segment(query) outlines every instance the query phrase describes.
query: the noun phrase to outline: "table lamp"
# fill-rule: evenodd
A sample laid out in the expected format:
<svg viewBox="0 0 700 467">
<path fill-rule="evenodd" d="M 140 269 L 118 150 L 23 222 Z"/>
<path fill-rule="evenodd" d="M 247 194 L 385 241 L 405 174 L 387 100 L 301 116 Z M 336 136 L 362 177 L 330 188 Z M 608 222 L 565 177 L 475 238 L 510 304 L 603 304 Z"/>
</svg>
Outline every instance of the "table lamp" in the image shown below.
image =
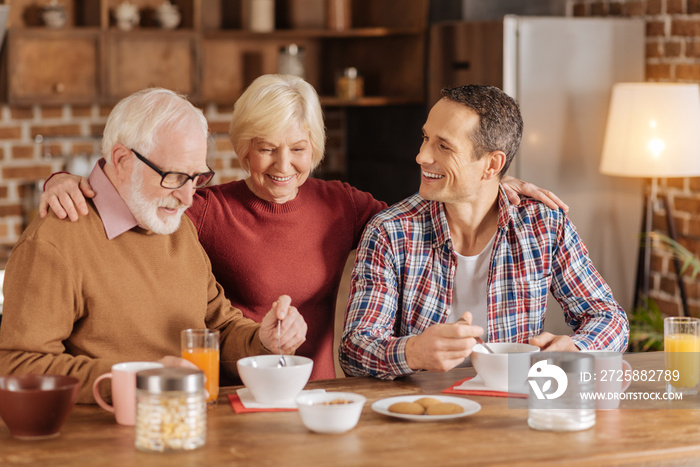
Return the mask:
<svg viewBox="0 0 700 467">
<path fill-rule="evenodd" d="M 651 178 L 651 193 L 645 193 L 644 207 L 641 231 L 643 241 L 640 245 L 634 302 L 635 310 L 641 296 L 648 297 L 650 266 L 652 221 L 655 207 L 658 201 L 658 178 L 700 176 L 700 88 L 697 84 L 673 83 L 617 83 L 613 87 L 600 167 L 600 172 L 607 175 L 630 177 Z M 676 234 L 669 197 L 666 193 L 663 198 L 666 209 L 666 219 L 669 236 L 676 241 Z M 678 259 L 674 259 L 682 303 L 682 314 L 687 315 L 687 301 Z"/>
</svg>

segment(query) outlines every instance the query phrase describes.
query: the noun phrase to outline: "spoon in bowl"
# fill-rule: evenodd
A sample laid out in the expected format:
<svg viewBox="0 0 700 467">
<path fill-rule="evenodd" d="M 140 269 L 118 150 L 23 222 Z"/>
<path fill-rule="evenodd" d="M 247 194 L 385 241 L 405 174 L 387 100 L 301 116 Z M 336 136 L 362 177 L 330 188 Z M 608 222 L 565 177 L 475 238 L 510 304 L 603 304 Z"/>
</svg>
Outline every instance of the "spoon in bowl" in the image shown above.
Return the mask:
<svg viewBox="0 0 700 467">
<path fill-rule="evenodd" d="M 287 366 L 287 362 L 282 354 L 281 345 L 281 320 L 278 320 L 277 328 L 278 348 L 280 353 L 280 357 L 279 361 L 277 365 L 278 368 Z"/>
<path fill-rule="evenodd" d="M 484 347 L 488 353 L 493 354 L 494 354 L 494 352 L 479 336 L 475 337 L 476 341 Z M 457 322 L 457 323 L 461 323 L 470 324 L 465 319 L 461 318 L 459 318 Z"/>
<path fill-rule="evenodd" d="M 494 354 L 493 350 L 479 337 L 476 337 L 476 341 L 480 344 L 486 349 L 488 353 L 493 354 Z"/>
</svg>

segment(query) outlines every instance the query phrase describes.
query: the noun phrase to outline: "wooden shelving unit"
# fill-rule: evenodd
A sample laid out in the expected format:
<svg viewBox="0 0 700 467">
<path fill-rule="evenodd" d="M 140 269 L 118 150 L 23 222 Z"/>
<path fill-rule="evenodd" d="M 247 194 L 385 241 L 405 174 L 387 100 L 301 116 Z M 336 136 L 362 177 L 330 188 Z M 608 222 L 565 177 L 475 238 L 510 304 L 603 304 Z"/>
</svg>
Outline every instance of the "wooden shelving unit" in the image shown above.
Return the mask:
<svg viewBox="0 0 700 467">
<path fill-rule="evenodd" d="M 277 59 L 280 47 L 293 43 L 304 48 L 306 78 L 318 91 L 325 106 L 379 106 L 421 103 L 425 101 L 425 66 L 428 0 L 350 0 L 352 8 L 351 28 L 339 30 L 327 28 L 324 21 L 328 0 L 276 0 L 275 31 L 260 33 L 245 30 L 247 0 L 173 0 L 182 14 L 181 25 L 175 30 L 160 29 L 153 12 L 165 0 L 130 0 L 140 10 L 141 22 L 134 30 L 122 31 L 116 28 L 113 11 L 123 0 L 61 0 L 68 12 L 68 22 L 64 29 L 48 30 L 41 21 L 41 10 L 51 0 L 12 0 L 7 43 L 8 101 L 12 104 L 113 102 L 143 87 L 164 86 L 188 95 L 195 101 L 232 105 L 248 84 L 261 74 L 278 72 Z M 335 98 L 335 81 L 343 68 L 355 66 L 365 81 L 365 97 L 353 100 Z"/>
</svg>

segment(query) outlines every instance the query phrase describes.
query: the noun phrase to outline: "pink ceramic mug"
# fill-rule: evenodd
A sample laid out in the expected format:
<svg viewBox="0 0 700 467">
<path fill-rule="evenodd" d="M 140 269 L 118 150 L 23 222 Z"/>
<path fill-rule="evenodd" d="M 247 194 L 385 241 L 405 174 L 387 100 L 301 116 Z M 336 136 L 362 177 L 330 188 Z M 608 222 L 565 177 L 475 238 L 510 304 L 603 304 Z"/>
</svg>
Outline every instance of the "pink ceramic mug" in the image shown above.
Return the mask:
<svg viewBox="0 0 700 467">
<path fill-rule="evenodd" d="M 163 364 L 155 362 L 126 362 L 113 365 L 110 373 L 106 373 L 98 377 L 93 384 L 93 394 L 99 406 L 108 411 L 114 413 L 117 423 L 124 425 L 131 426 L 135 425 L 136 405 L 136 373 L 142 370 L 157 368 L 164 368 Z M 99 393 L 99 385 L 101 381 L 111 377 L 112 399 L 113 405 L 107 404 L 102 398 Z"/>
<path fill-rule="evenodd" d="M 631 382 L 631 366 L 623 357 L 623 353 L 606 350 L 588 350 L 582 352 L 594 356 L 595 362 L 595 390 L 599 397 L 596 401 L 596 409 L 601 410 L 615 409 L 619 407 L 621 394 L 627 390 Z"/>
</svg>

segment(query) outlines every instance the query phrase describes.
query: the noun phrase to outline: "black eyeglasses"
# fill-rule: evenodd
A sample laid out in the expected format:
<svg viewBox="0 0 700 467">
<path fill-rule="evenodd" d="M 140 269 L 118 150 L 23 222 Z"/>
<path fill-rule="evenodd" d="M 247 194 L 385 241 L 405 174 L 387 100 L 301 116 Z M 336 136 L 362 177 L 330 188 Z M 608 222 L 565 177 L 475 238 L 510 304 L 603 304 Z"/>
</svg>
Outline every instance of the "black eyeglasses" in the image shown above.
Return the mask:
<svg viewBox="0 0 700 467">
<path fill-rule="evenodd" d="M 200 188 L 206 186 L 214 176 L 215 172 L 208 167 L 210 171 L 203 173 L 199 173 L 192 175 L 180 172 L 165 172 L 161 170 L 151 162 L 132 148 L 131 150 L 137 158 L 157 173 L 162 177 L 160 185 L 164 188 L 171 189 L 177 189 L 183 186 L 188 180 L 192 180 L 195 188 Z"/>
</svg>

